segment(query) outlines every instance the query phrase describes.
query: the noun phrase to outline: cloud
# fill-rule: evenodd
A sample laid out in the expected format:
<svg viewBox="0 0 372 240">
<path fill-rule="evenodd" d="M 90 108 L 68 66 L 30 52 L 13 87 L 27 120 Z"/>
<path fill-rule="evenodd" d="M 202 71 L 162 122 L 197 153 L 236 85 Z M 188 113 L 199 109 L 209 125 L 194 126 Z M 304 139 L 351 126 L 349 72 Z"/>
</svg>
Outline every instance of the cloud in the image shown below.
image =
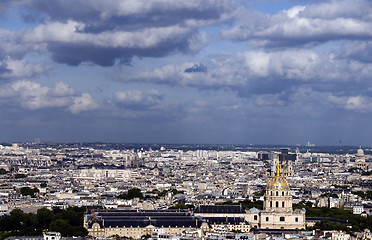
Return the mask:
<svg viewBox="0 0 372 240">
<path fill-rule="evenodd" d="M 176 101 L 166 101 L 164 98 L 164 94 L 154 89 L 149 90 L 139 90 L 119 91 L 115 93 L 114 98 L 112 102 L 115 104 L 111 110 L 111 113 L 113 117 L 121 119 L 140 121 L 145 124 L 152 123 L 158 123 L 163 124 L 166 122 L 171 124 L 171 122 L 177 119 L 177 122 L 183 114 L 184 111 L 183 104 Z"/>
<path fill-rule="evenodd" d="M 205 38 L 203 34 L 190 28 L 181 27 L 176 25 L 156 28 L 148 28 L 131 31 L 106 31 L 98 33 L 93 33 L 85 32 L 86 24 L 70 20 L 64 23 L 58 22 L 51 22 L 37 26 L 30 32 L 24 35 L 24 41 L 35 45 L 42 44 L 46 44 L 46 48 L 52 53 L 52 57 L 56 62 L 65 63 L 71 65 L 77 65 L 83 62 L 92 62 L 99 65 L 106 66 L 112 66 L 117 60 L 128 64 L 133 56 L 148 57 L 161 57 L 176 52 L 190 53 L 199 50 L 203 43 Z"/>
<path fill-rule="evenodd" d="M 370 54 L 372 51 L 372 41 L 351 41 L 353 42 L 348 42 L 343 45 L 341 51 L 342 51 L 341 55 L 346 58 L 351 59 L 352 59 L 366 63 L 372 63 L 372 54 Z"/>
<path fill-rule="evenodd" d="M 51 67 L 47 64 L 37 63 L 33 63 L 29 62 L 25 59 L 18 60 L 10 58 L 11 57 L 7 57 L 1 61 L 0 62 L 0 79 L 16 79 L 29 78 L 40 75 L 44 74 L 50 71 Z"/>
<path fill-rule="evenodd" d="M 123 1 L 111 0 L 103 2 L 98 0 L 56 0 L 51 2 L 40 0 L 28 0 L 23 3 L 30 11 L 33 16 L 29 16 L 30 19 L 35 19 L 46 18 L 53 21 L 65 21 L 69 19 L 81 22 L 89 23 L 89 29 L 96 32 L 109 29 L 116 29 L 118 28 L 130 30 L 152 27 L 162 27 L 172 25 L 178 25 L 197 26 L 213 23 L 222 19 L 235 10 L 240 1 L 232 0 L 208 0 L 200 1 L 196 0 L 184 1 L 154 0 L 156 1 L 136 0 L 125 0 Z"/>
<path fill-rule="evenodd" d="M 20 98 L 21 105 L 26 108 L 32 110 L 51 107 L 60 107 L 68 105 L 71 96 L 53 97 L 49 96 L 50 89 L 47 87 L 42 87 L 40 84 L 29 81 L 17 81 L 11 85 L 13 90 Z"/>
<path fill-rule="evenodd" d="M 360 112 L 372 112 L 372 99 L 371 97 L 359 95 L 355 96 L 336 96 L 332 94 L 330 94 L 328 98 L 329 102 L 332 103 L 336 104 L 338 106 L 347 110 L 352 110 Z"/>
<path fill-rule="evenodd" d="M 38 83 L 27 80 L 20 80 L 2 86 L 0 93 L 0 98 L 3 104 L 6 103 L 15 106 L 19 104 L 25 109 L 34 110 L 49 108 L 65 108 L 69 109 L 71 113 L 76 114 L 85 111 L 95 110 L 98 106 L 88 93 L 79 94 L 70 86 L 62 82 L 56 82 L 52 88 L 42 86 Z"/>
<path fill-rule="evenodd" d="M 156 90 L 152 89 L 153 90 L 145 91 L 136 90 L 128 91 L 124 91 L 116 92 L 115 95 L 115 99 L 117 104 L 123 107 L 124 107 L 135 110 L 141 110 L 150 108 L 158 106 L 162 104 L 163 100 L 163 94 L 162 94 Z"/>
<path fill-rule="evenodd" d="M 2 57 L 9 57 L 13 59 L 20 59 L 24 58 L 27 53 L 34 52 L 43 52 L 44 50 L 45 44 L 41 44 L 29 43 L 23 41 L 25 30 L 20 30 L 19 32 L 15 32 L 1 28 L 0 29 L 0 53 Z"/>
<path fill-rule="evenodd" d="M 206 72 L 207 70 L 206 66 L 205 66 L 202 64 L 196 64 L 190 67 L 185 69 L 185 73 L 201 72 Z"/>
<path fill-rule="evenodd" d="M 240 11 L 240 15 L 236 15 L 238 23 L 233 27 L 222 31 L 222 36 L 237 41 L 249 41 L 253 46 L 270 47 L 292 47 L 317 44 L 340 39 L 352 40 L 359 39 L 372 39 L 372 32 L 370 28 L 372 24 L 372 3 L 369 1 L 355 1 L 348 0 L 344 1 L 334 1 L 304 6 L 296 6 L 271 16 L 266 14 L 255 12 Z"/>
<path fill-rule="evenodd" d="M 310 50 L 300 50 L 288 49 L 290 50 L 270 51 L 249 51 L 237 54 L 215 55 L 204 59 L 199 63 L 194 63 L 170 64 L 149 70 L 126 72 L 126 77 L 122 79 L 122 73 L 116 77 L 119 81 L 130 82 L 140 82 L 162 84 L 172 86 L 186 86 L 201 89 L 222 89 L 226 88 L 238 91 L 241 96 L 266 93 L 280 92 L 287 88 L 304 85 L 312 85 L 314 89 L 325 91 L 332 90 L 340 91 L 343 90 L 356 91 L 362 87 L 366 89 L 371 85 L 368 80 L 372 73 L 372 64 L 369 64 L 356 61 L 351 61 L 337 56 L 332 53 L 320 53 Z M 204 66 L 202 71 L 189 71 L 190 66 Z"/>
<path fill-rule="evenodd" d="M 113 0 L 104 2 L 95 0 L 62 1 L 58 0 L 52 2 L 37 0 L 21 0 L 15 2 L 13 8 L 24 9 L 18 13 L 24 15 L 25 20 L 34 21 L 35 27 L 31 29 L 12 31 L 0 29 L 0 52 L 18 59 L 32 52 L 49 53 L 55 62 L 76 66 L 84 62 L 92 63 L 103 66 L 111 66 L 117 63 L 129 64 L 134 56 L 141 57 L 163 57 L 174 53 L 193 54 L 199 51 L 207 41 L 206 34 L 200 27 L 210 26 L 228 21 L 232 18 L 233 13 L 238 5 L 238 1 L 224 0 L 211 0 L 201 1 L 193 0 L 185 2 L 179 1 L 159 0 L 153 1 L 135 0 L 119 1 Z"/>
<path fill-rule="evenodd" d="M 84 93 L 80 96 L 76 96 L 78 97 L 73 98 L 73 103 L 70 107 L 69 105 L 69 111 L 70 109 L 71 113 L 76 114 L 80 113 L 84 111 L 90 111 L 98 108 L 98 105 L 92 98 L 88 93 Z"/>
</svg>

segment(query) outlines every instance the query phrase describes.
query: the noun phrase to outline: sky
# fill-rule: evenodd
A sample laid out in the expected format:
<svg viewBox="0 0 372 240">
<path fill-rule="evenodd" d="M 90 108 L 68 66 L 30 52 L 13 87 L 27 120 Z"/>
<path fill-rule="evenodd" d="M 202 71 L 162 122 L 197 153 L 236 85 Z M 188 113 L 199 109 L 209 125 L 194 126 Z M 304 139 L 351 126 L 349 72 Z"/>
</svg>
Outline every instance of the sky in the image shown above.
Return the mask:
<svg viewBox="0 0 372 240">
<path fill-rule="evenodd" d="M 372 1 L 362 0 L 331 1 L 271 0 L 150 0 L 0 0 L 0 142 L 90 142 L 135 143 L 270 144 L 305 144 L 309 141 L 317 145 L 353 145 L 372 146 Z"/>
</svg>

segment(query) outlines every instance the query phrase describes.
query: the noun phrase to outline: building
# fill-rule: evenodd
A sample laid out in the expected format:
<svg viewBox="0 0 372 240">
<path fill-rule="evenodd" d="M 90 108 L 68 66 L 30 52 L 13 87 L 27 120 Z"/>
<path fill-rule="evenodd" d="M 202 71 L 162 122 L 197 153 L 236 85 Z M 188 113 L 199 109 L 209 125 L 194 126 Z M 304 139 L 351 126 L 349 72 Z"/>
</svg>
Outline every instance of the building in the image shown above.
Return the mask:
<svg viewBox="0 0 372 240">
<path fill-rule="evenodd" d="M 86 213 L 84 220 L 84 227 L 89 231 L 89 236 L 96 237 L 106 237 L 117 236 L 138 239 L 145 235 L 150 235 L 160 229 L 163 234 L 170 235 L 180 235 L 190 230 L 214 233 L 225 233 L 233 231 L 240 232 L 249 232 L 251 228 L 249 223 L 245 219 L 244 217 L 234 217 L 210 216 L 208 217 L 196 216 L 193 212 L 177 210 L 96 210 L 87 215 Z"/>
<path fill-rule="evenodd" d="M 293 210 L 292 205 L 292 197 L 288 183 L 284 177 L 278 160 L 277 159 L 273 178 L 272 176 L 268 181 L 264 199 L 264 206 L 262 211 L 256 208 L 252 208 L 246 211 L 239 205 L 204 205 L 198 206 L 195 210 L 195 215 L 204 217 L 205 218 L 212 217 L 233 218 L 244 217 L 247 222 L 249 222 L 252 227 L 259 229 L 284 229 L 288 230 L 303 229 L 305 228 L 305 210 L 299 209 Z"/>
<path fill-rule="evenodd" d="M 247 212 L 248 218 L 247 220 L 250 222 L 253 227 L 263 229 L 305 229 L 305 210 L 297 209 L 293 211 L 292 204 L 292 197 L 289 186 L 287 180 L 283 177 L 280 165 L 278 161 L 275 168 L 275 173 L 273 177 L 268 180 L 267 186 L 264 199 L 264 206 L 262 211 L 255 208 L 251 209 Z"/>
<path fill-rule="evenodd" d="M 360 145 L 360 147 L 357 151 L 356 155 L 355 156 L 355 160 L 354 167 L 364 170 L 367 170 L 368 168 L 367 164 L 365 160 L 365 157 L 364 152 L 361 147 Z"/>
<path fill-rule="evenodd" d="M 353 207 L 353 214 L 358 215 L 362 214 L 363 211 L 364 213 L 364 210 L 363 205 L 356 205 L 354 206 Z"/>
<path fill-rule="evenodd" d="M 154 229 L 159 228 L 165 229 L 166 234 L 180 234 L 187 229 L 192 229 L 196 230 L 202 228 L 202 220 L 185 211 L 159 210 L 97 210 L 85 215 L 84 222 L 84 227 L 89 231 L 89 236 L 96 237 L 106 237 L 117 236 L 138 239 L 145 235 L 151 235 Z"/>
</svg>

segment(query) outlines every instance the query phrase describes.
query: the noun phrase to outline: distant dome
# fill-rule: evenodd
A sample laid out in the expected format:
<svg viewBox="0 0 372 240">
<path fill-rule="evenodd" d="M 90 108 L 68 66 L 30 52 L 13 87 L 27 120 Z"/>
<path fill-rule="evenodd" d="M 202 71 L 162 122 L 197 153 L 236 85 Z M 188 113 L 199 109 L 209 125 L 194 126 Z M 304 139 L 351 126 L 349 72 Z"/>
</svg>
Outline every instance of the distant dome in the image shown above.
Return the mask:
<svg viewBox="0 0 372 240">
<path fill-rule="evenodd" d="M 356 157 L 357 156 L 363 157 L 364 156 L 364 152 L 361 148 L 361 146 L 357 151 Z"/>
<path fill-rule="evenodd" d="M 281 168 L 279 163 L 277 163 L 275 170 L 275 176 L 269 179 L 267 185 L 267 190 L 289 190 L 289 185 L 287 181 L 282 175 Z"/>
</svg>

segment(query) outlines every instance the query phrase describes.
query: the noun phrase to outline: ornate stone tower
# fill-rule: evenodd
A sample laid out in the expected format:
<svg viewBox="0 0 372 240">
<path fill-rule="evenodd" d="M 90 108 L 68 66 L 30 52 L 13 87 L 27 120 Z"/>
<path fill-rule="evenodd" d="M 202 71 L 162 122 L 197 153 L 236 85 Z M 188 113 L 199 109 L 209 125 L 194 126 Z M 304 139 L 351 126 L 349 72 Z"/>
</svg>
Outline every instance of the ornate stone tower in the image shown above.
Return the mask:
<svg viewBox="0 0 372 240">
<path fill-rule="evenodd" d="M 287 180 L 282 176 L 281 166 L 278 162 L 275 169 L 275 175 L 268 180 L 265 197 L 264 206 L 264 211 L 287 212 L 292 212 L 292 198 Z"/>
<path fill-rule="evenodd" d="M 269 179 L 267 185 L 264 202 L 264 209 L 261 211 L 257 209 L 250 209 L 248 214 L 249 216 L 249 220 L 253 226 L 263 229 L 305 229 L 305 210 L 300 209 L 292 210 L 292 196 L 290 190 L 289 185 L 287 181 L 283 175 L 279 161 L 276 164 L 275 169 L 274 176 Z"/>
</svg>

